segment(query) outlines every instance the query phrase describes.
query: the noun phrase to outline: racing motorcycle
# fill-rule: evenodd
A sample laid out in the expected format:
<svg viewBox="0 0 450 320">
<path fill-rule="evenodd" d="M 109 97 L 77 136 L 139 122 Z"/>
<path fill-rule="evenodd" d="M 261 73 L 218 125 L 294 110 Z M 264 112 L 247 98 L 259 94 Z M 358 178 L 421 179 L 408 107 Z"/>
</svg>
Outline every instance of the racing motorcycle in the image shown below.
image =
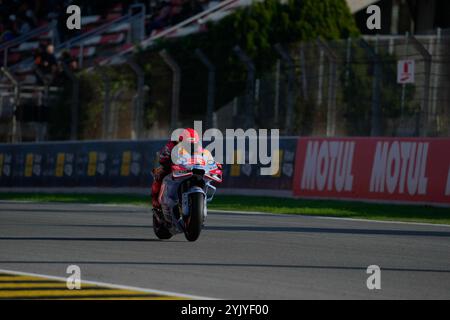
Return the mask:
<svg viewBox="0 0 450 320">
<path fill-rule="evenodd" d="M 222 183 L 222 171 L 220 167 L 209 152 L 202 152 L 201 154 L 197 154 L 180 157 L 176 164 L 172 164 L 172 173 L 168 175 L 163 179 L 159 195 L 159 200 L 162 210 L 153 210 L 153 228 L 156 235 L 159 239 L 169 239 L 176 234 L 183 233 L 188 241 L 193 241 L 197 240 L 204 225 L 207 214 L 207 203 L 213 200 L 216 189 L 213 182 Z"/>
</svg>

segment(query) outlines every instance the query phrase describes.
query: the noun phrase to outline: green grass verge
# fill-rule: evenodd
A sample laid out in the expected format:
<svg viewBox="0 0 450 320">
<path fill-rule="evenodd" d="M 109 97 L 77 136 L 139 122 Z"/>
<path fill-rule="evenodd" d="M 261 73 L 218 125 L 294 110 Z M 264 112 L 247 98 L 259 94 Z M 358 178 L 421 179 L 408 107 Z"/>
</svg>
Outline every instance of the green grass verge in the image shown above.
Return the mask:
<svg viewBox="0 0 450 320">
<path fill-rule="evenodd" d="M 380 220 L 450 224 L 450 208 L 444 208 L 425 206 L 393 205 L 364 203 L 360 202 L 286 199 L 270 197 L 248 196 L 216 196 L 213 202 L 209 205 L 209 209 L 247 211 L 253 211 L 292 214 L 354 218 L 358 218 L 374 220 Z M 149 196 L 131 195 L 89 194 L 40 194 L 18 193 L 0 193 L 0 200 L 75 203 L 125 204 L 150 206 Z"/>
</svg>

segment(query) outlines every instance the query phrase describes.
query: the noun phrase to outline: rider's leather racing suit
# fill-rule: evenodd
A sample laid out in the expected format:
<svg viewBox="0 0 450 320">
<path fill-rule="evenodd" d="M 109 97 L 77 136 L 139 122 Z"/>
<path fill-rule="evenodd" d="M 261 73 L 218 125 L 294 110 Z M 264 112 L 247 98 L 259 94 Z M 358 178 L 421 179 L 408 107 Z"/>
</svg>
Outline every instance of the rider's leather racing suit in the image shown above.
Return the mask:
<svg viewBox="0 0 450 320">
<path fill-rule="evenodd" d="M 153 208 L 159 209 L 161 207 L 158 198 L 162 182 L 165 176 L 171 173 L 171 168 L 172 162 L 171 157 L 171 153 L 173 149 L 178 143 L 177 141 L 169 141 L 160 151 L 159 156 L 159 160 L 160 166 L 153 169 L 153 178 L 154 178 L 151 191 L 152 203 Z"/>
</svg>

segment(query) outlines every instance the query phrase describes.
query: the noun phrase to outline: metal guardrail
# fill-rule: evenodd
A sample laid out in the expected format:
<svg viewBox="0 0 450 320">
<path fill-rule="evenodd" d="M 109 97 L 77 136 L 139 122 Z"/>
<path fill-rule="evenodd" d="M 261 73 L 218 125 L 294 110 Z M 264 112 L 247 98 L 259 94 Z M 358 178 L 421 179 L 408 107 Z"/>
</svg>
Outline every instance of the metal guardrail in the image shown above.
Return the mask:
<svg viewBox="0 0 450 320">
<path fill-rule="evenodd" d="M 27 99 L 33 99 L 38 107 L 42 108 L 44 105 L 48 105 L 49 100 L 62 90 L 61 88 L 47 85 L 22 85 L 10 71 L 8 68 L 2 67 L 1 72 L 9 82 L 8 84 L 0 84 L 0 94 L 2 98 L 8 97 L 10 114 L 6 117 L 11 117 L 10 123 L 6 125 L 8 133 L 8 141 L 13 143 L 22 141 L 23 132 L 22 128 L 25 123 L 22 123 L 21 116 L 23 112 L 23 108 Z M 41 141 L 45 139 L 46 131 L 46 124 L 36 122 L 34 125 L 35 141 Z M 0 102 L 0 117 L 2 116 L 3 110 L 3 101 Z"/>
<path fill-rule="evenodd" d="M 0 52 L 4 51 L 3 52 L 3 66 L 6 67 L 8 66 L 8 52 L 10 48 L 14 47 L 23 43 L 28 40 L 50 31 L 54 31 L 53 38 L 53 43 L 55 40 L 56 26 L 56 22 L 52 20 L 48 25 L 37 28 L 17 38 L 11 40 L 0 45 Z"/>
<path fill-rule="evenodd" d="M 25 41 L 38 35 L 49 31 L 56 26 L 56 22 L 50 22 L 49 24 L 35 29 L 30 31 L 27 33 L 18 37 L 4 43 L 0 45 L 0 51 L 4 50 L 13 46 L 15 46 Z"/>
<path fill-rule="evenodd" d="M 102 34 L 114 28 L 114 27 L 123 23 L 132 23 L 137 20 L 145 18 L 145 12 L 141 12 L 134 14 L 129 13 L 114 20 L 100 26 L 94 29 L 82 34 L 57 45 L 55 48 L 56 56 L 63 50 L 69 49 L 75 47 L 80 47 L 79 55 L 83 55 L 83 45 L 85 41 Z M 15 71 L 20 68 L 23 68 L 32 64 L 34 59 L 28 58 L 10 67 L 10 70 L 14 72 Z"/>
<path fill-rule="evenodd" d="M 217 5 L 200 13 L 189 18 L 179 23 L 174 26 L 168 28 L 157 34 L 153 36 L 150 36 L 139 43 L 139 47 L 140 46 L 145 49 L 152 45 L 153 45 L 154 41 L 162 38 L 169 35 L 175 31 L 192 23 L 198 22 L 209 15 L 215 13 L 219 12 L 226 9 L 240 0 L 225 0 Z M 119 60 L 123 63 L 124 56 L 133 52 L 136 46 L 133 46 L 122 51 L 114 55 L 103 60 L 100 64 L 105 65 Z"/>
</svg>

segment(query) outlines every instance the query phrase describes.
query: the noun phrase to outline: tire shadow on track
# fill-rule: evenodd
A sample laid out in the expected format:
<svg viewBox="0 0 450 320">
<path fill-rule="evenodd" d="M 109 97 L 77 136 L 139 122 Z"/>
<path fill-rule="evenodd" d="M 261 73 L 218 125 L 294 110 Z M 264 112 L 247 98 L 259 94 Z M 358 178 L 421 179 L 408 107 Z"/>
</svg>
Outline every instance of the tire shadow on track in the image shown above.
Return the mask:
<svg viewBox="0 0 450 320">
<path fill-rule="evenodd" d="M 450 237 L 450 232 L 442 231 L 429 231 L 407 230 L 370 229 L 342 228 L 324 228 L 302 227 L 271 227 L 249 226 L 206 226 L 204 230 L 225 231 L 239 231 L 262 232 L 280 232 L 317 233 L 347 234 L 362 235 L 378 235 L 401 236 L 412 236 L 435 237 Z"/>
<path fill-rule="evenodd" d="M 31 265 L 36 264 L 66 265 L 75 264 L 80 266 L 85 265 L 104 265 L 127 266 L 149 266 L 182 267 L 203 267 L 236 268 L 267 268 L 290 269 L 308 269 L 331 270 L 367 271 L 367 266 L 358 266 L 316 265 L 270 264 L 244 263 L 221 263 L 199 262 L 155 262 L 119 261 L 39 261 L 17 260 L 0 261 L 0 265 L 23 264 L 27 264 Z M 401 272 L 443 273 L 450 274 L 450 270 L 442 269 L 429 269 L 382 267 L 384 271 Z"/>
<path fill-rule="evenodd" d="M 325 228 L 303 227 L 279 227 L 243 226 L 205 226 L 204 230 L 209 231 L 251 232 L 277 232 L 284 233 L 288 232 L 299 233 L 324 233 L 337 234 L 360 235 L 375 235 L 398 236 L 431 237 L 439 237 L 450 238 L 450 232 L 444 231 L 426 231 L 412 230 L 378 229 L 337 228 Z M 0 240 L 19 240 L 72 241 L 134 241 L 138 242 L 153 241 L 161 241 L 158 239 L 134 238 L 82 238 L 60 237 L 0 237 Z M 56 225 L 38 224 L 23 224 L 23 226 L 48 227 L 103 228 L 152 229 L 152 225 L 110 225 L 82 224 L 60 224 Z"/>
</svg>

